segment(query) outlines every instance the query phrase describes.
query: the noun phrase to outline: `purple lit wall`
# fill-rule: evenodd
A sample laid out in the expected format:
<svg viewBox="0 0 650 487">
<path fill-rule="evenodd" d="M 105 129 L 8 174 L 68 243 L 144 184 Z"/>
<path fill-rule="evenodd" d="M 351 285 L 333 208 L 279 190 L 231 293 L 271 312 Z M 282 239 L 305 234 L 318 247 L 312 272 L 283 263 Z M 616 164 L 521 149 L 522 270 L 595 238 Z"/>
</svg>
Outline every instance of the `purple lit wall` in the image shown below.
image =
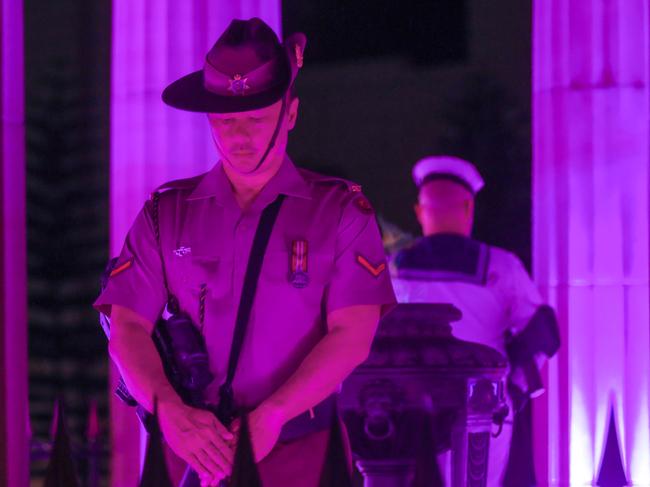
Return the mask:
<svg viewBox="0 0 650 487">
<path fill-rule="evenodd" d="M 233 18 L 261 17 L 279 33 L 280 29 L 280 0 L 113 0 L 112 96 L 111 103 L 111 237 L 110 248 L 112 256 L 118 253 L 130 224 L 150 192 L 158 185 L 167 180 L 194 175 L 205 171 L 215 163 L 217 156 L 208 131 L 205 115 L 184 113 L 166 107 L 160 99 L 161 92 L 168 83 L 185 74 L 201 68 L 206 52 Z M 133 411 L 113 400 L 111 411 L 113 441 L 112 484 L 118 486 L 137 485 L 140 436 Z"/>
<path fill-rule="evenodd" d="M 26 230 L 25 213 L 25 135 L 23 69 L 23 0 L 0 0 L 0 485 L 15 486 L 29 485 L 29 449 L 27 367 Z"/>
<path fill-rule="evenodd" d="M 541 470 L 549 485 L 595 485 L 601 464 L 611 410 L 614 414 L 622 460 L 629 485 L 650 486 L 650 448 L 649 403 L 650 376 L 649 261 L 649 85 L 649 5 L 647 0 L 609 0 L 594 2 L 575 0 L 539 0 L 534 3 L 534 182 L 534 265 L 536 279 L 560 316 L 563 344 L 559 357 L 551 361 L 548 368 L 549 392 L 536 406 L 538 412 L 537 443 Z"/>
</svg>

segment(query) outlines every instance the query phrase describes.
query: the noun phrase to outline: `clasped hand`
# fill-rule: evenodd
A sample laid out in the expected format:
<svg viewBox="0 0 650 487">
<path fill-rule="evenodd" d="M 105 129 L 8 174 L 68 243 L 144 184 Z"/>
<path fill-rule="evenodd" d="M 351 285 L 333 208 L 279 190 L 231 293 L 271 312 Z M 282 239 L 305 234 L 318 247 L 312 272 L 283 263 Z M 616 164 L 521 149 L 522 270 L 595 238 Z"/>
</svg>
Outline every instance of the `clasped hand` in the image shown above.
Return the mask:
<svg viewBox="0 0 650 487">
<path fill-rule="evenodd" d="M 159 417 L 160 427 L 164 437 L 169 446 L 177 455 L 191 466 L 199 475 L 201 479 L 210 479 L 214 486 L 231 472 L 234 456 L 233 440 L 235 436 L 217 420 L 213 413 L 204 410 L 193 408 L 179 402 L 159 403 Z"/>
<path fill-rule="evenodd" d="M 180 403 L 159 404 L 159 418 L 161 430 L 170 448 L 198 473 L 202 487 L 217 487 L 220 481 L 231 474 L 240 426 L 239 420 L 235 420 L 229 431 L 211 412 L 190 407 Z M 281 414 L 261 406 L 249 414 L 248 421 L 256 461 L 258 462 L 268 455 L 277 442 L 283 423 Z"/>
</svg>

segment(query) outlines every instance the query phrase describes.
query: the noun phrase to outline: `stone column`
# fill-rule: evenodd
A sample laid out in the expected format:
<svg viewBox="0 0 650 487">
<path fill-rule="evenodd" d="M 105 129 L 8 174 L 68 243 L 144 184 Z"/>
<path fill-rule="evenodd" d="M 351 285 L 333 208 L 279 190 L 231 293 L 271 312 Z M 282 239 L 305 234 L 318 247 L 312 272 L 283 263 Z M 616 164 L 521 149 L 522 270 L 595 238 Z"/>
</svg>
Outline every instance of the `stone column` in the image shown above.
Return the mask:
<svg viewBox="0 0 650 487">
<path fill-rule="evenodd" d="M 29 449 L 27 367 L 26 229 L 25 212 L 25 134 L 23 72 L 23 0 L 0 0 L 0 485 L 22 486 L 29 484 Z"/>
<path fill-rule="evenodd" d="M 207 170 L 218 160 L 209 134 L 205 115 L 186 113 L 166 107 L 160 99 L 161 92 L 168 83 L 185 74 L 201 68 L 207 51 L 233 18 L 261 17 L 279 33 L 281 8 L 279 0 L 113 0 L 113 35 L 111 113 L 111 176 L 110 197 L 111 231 L 110 254 L 116 255 L 136 214 L 151 191 L 163 181 L 197 174 Z M 138 458 L 143 450 L 134 412 L 114 400 L 110 411 L 113 436 L 112 482 L 114 486 L 136 485 L 139 473 Z"/>
<path fill-rule="evenodd" d="M 534 402 L 537 414 L 536 440 L 542 474 L 538 479 L 551 485 L 595 485 L 601 463 L 611 410 L 615 418 L 622 461 L 629 485 L 650 485 L 649 364 L 650 349 L 649 290 L 649 132 L 649 5 L 647 0 L 538 0 L 534 2 L 533 77 L 534 139 L 533 189 L 534 271 L 538 284 L 559 314 L 563 344 L 558 357 L 551 361 L 548 368 L 549 393 Z"/>
</svg>

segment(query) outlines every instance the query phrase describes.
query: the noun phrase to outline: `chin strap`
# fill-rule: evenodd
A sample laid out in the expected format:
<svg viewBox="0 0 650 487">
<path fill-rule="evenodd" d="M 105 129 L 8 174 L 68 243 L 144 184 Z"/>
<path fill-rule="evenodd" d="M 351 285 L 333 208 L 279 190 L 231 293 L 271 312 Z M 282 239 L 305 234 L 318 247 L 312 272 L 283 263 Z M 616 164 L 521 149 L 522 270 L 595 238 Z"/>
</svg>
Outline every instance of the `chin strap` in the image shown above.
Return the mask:
<svg viewBox="0 0 650 487">
<path fill-rule="evenodd" d="M 270 140 L 266 150 L 259 162 L 253 170 L 246 174 L 251 174 L 255 172 L 260 169 L 263 164 L 271 151 L 274 147 L 277 140 L 286 110 L 287 104 L 287 99 L 288 95 L 286 93 L 282 98 L 281 108 L 276 125 L 274 132 Z M 289 93 L 289 90 L 286 91 Z"/>
</svg>

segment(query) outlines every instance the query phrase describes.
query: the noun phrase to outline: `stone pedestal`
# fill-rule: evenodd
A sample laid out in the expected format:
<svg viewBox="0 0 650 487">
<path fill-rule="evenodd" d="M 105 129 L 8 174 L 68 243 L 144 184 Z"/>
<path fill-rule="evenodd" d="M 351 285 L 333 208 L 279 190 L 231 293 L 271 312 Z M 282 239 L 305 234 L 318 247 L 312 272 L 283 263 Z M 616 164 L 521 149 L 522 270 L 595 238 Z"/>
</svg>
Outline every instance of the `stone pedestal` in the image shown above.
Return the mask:
<svg viewBox="0 0 650 487">
<path fill-rule="evenodd" d="M 364 487 L 411 487 L 415 471 L 415 465 L 413 460 L 361 460 L 356 462 L 356 466 L 364 478 Z"/>
<path fill-rule="evenodd" d="M 480 389 L 491 388 L 498 385 L 491 381 L 483 379 L 474 383 L 469 391 L 467 405 L 460 415 L 452 431 L 452 447 L 451 451 L 452 467 L 452 479 L 451 486 L 456 487 L 487 487 L 490 445 L 491 435 L 495 427 L 493 423 L 493 414 L 498 408 L 499 404 L 495 402 L 494 397 L 488 392 L 487 398 L 476 397 L 481 394 Z"/>
<path fill-rule="evenodd" d="M 451 305 L 421 304 L 401 304 L 381 322 L 369 358 L 343 384 L 340 405 L 350 438 L 353 453 L 360 459 L 357 464 L 365 479 L 365 487 L 429 486 L 442 484 L 437 462 L 437 453 L 452 448 L 451 487 L 486 487 L 488 456 L 493 415 L 505 405 L 504 384 L 506 361 L 497 351 L 483 345 L 457 340 L 451 334 L 450 322 L 460 318 L 460 312 Z"/>
</svg>

